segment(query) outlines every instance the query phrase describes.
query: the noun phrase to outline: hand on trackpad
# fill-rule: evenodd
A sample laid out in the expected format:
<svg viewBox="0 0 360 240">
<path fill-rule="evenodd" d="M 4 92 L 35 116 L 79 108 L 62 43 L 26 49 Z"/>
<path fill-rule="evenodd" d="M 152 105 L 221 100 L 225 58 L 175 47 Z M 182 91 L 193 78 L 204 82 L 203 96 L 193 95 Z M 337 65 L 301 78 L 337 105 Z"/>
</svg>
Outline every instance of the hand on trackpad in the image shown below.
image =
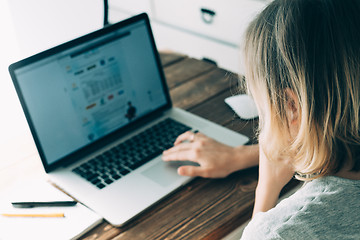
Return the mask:
<svg viewBox="0 0 360 240">
<path fill-rule="evenodd" d="M 168 165 L 177 169 L 178 168 L 182 166 L 199 166 L 201 165 L 197 163 L 192 161 L 171 161 L 167 162 Z"/>
<path fill-rule="evenodd" d="M 148 178 L 164 187 L 165 187 L 169 186 L 175 182 L 183 180 L 189 179 L 189 177 L 183 176 L 178 175 L 177 170 L 178 167 L 186 165 L 199 166 L 199 164 L 189 161 L 177 161 L 165 162 L 161 161 L 147 169 L 142 172 L 142 174 Z"/>
</svg>

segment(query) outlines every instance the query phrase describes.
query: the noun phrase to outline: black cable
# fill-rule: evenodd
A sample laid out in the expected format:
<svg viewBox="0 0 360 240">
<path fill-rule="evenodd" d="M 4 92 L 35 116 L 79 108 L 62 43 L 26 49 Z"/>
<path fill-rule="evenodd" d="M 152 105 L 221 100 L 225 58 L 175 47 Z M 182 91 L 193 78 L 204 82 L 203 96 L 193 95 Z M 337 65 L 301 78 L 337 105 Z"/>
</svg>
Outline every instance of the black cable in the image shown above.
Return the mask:
<svg viewBox="0 0 360 240">
<path fill-rule="evenodd" d="M 104 0 L 104 21 L 103 23 L 104 27 L 108 25 L 109 25 L 109 18 L 108 20 L 109 16 L 109 11 L 108 0 Z"/>
</svg>

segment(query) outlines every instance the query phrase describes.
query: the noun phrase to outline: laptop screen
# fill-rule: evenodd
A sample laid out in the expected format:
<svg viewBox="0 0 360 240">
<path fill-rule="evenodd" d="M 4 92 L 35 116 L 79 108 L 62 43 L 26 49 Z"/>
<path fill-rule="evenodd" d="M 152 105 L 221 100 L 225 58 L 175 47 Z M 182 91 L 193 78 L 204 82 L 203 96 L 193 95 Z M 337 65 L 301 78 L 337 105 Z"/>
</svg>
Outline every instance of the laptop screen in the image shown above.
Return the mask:
<svg viewBox="0 0 360 240">
<path fill-rule="evenodd" d="M 27 116 L 31 123 L 33 134 L 35 134 L 43 156 L 49 165 L 120 129 L 168 104 L 167 89 L 164 85 L 151 33 L 146 21 L 142 19 L 116 28 L 112 31 L 88 39 L 69 48 L 65 48 L 47 56 L 15 69 L 14 73 L 18 92 L 22 94 L 22 104 L 26 106 Z"/>
</svg>

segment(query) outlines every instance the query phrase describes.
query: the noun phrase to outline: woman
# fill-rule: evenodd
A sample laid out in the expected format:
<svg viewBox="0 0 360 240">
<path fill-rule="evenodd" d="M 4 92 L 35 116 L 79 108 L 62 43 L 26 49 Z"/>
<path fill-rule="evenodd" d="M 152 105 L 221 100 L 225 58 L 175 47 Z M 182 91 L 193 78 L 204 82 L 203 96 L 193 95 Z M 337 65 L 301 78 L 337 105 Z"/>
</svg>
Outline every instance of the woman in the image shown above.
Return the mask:
<svg viewBox="0 0 360 240">
<path fill-rule="evenodd" d="M 179 168 L 178 173 L 184 175 L 210 177 L 223 177 L 234 171 L 259 164 L 259 176 L 252 219 L 243 234 L 243 239 L 360 239 L 360 139 L 359 135 L 360 87 L 360 0 L 275 0 L 248 27 L 245 43 L 246 82 L 248 93 L 253 96 L 259 111 L 259 146 L 243 146 L 236 148 L 224 146 L 200 134 L 195 136 L 188 132 L 180 136 L 172 149 L 164 152 L 164 161 L 185 159 L 198 162 L 200 167 L 189 166 Z M 294 194 L 276 205 L 280 191 L 293 176 L 305 182 L 304 186 Z M 190 142 L 182 144 L 183 140 L 193 140 Z"/>
</svg>

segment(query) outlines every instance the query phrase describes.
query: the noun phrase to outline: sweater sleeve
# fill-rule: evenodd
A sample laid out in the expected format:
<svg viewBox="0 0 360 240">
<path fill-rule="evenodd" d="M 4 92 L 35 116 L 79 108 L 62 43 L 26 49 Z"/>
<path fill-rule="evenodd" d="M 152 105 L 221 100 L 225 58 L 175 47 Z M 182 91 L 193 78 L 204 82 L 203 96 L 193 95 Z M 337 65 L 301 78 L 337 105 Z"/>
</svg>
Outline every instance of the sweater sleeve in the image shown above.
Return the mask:
<svg viewBox="0 0 360 240">
<path fill-rule="evenodd" d="M 273 216 L 263 212 L 258 212 L 254 217 L 249 223 L 244 230 L 242 236 L 241 240 L 252 240 L 252 239 L 256 240 L 260 239 L 265 240 L 269 240 L 282 239 L 276 232 L 271 230 L 275 228 L 275 226 L 274 221 L 270 221 L 273 217 Z"/>
<path fill-rule="evenodd" d="M 360 239 L 360 201 L 358 200 L 360 196 L 360 181 L 343 179 L 335 177 L 324 177 L 308 183 L 291 196 L 283 200 L 272 209 L 266 212 L 261 212 L 257 213 L 244 230 L 241 240 L 262 239 L 260 240 L 281 239 Z"/>
</svg>

